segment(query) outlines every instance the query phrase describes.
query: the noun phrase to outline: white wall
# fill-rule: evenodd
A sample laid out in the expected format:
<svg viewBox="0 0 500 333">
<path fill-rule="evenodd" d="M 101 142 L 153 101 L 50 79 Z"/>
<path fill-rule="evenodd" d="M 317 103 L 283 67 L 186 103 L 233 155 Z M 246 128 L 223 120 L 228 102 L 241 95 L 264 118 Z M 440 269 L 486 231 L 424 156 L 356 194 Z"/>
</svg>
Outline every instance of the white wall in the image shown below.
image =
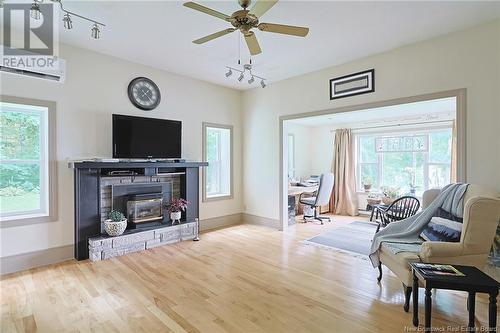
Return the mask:
<svg viewBox="0 0 500 333">
<path fill-rule="evenodd" d="M 294 135 L 295 149 L 295 179 L 304 179 L 308 178 L 311 174 L 312 166 L 312 155 L 313 157 L 312 148 L 312 139 L 313 129 L 308 126 L 297 124 L 289 123 L 287 127 L 288 133 Z"/>
<path fill-rule="evenodd" d="M 274 219 L 279 219 L 279 116 L 336 108 L 462 88 L 467 88 L 467 177 L 469 182 L 495 188 L 500 191 L 500 98 L 500 19 L 471 29 L 403 47 L 391 51 L 272 84 L 265 89 L 254 89 L 243 93 L 244 152 L 243 163 L 245 172 L 243 182 L 245 212 L 251 214 Z M 374 93 L 330 101 L 328 79 L 375 67 L 376 75 L 376 89 Z M 262 193 L 266 193 L 266 200 L 261 200 Z"/>
<path fill-rule="evenodd" d="M 183 120 L 183 157 L 192 160 L 202 160 L 202 121 L 234 125 L 234 199 L 200 204 L 200 219 L 239 213 L 242 211 L 241 118 L 240 110 L 241 92 L 137 64 L 78 48 L 62 45 L 59 55 L 67 61 L 67 73 L 66 82 L 62 84 L 4 74 L 0 76 L 1 90 L 2 94 L 57 102 L 57 139 L 59 220 L 55 222 L 0 229 L 1 245 L 1 257 L 73 244 L 74 219 L 73 214 L 73 171 L 67 168 L 65 159 L 98 156 L 111 156 L 111 113 Z M 136 108 L 129 102 L 126 91 L 129 81 L 138 76 L 150 77 L 161 88 L 162 102 L 158 108 L 150 112 L 145 112 Z"/>
</svg>

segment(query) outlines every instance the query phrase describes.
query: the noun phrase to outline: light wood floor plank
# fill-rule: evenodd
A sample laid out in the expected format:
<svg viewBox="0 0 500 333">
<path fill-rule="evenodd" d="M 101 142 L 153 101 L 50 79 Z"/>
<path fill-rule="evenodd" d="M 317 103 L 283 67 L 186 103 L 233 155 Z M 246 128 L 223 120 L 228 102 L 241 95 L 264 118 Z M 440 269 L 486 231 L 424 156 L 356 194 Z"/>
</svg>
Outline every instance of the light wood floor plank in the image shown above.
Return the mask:
<svg viewBox="0 0 500 333">
<path fill-rule="evenodd" d="M 381 285 L 376 282 L 377 272 L 368 261 L 350 255 L 303 244 L 303 240 L 361 218 L 335 216 L 332 222 L 324 225 L 298 224 L 285 233 L 261 226 L 241 225 L 202 234 L 201 242 L 185 242 L 95 263 L 71 261 L 4 276 L 0 279 L 1 303 L 1 332 L 172 332 L 177 333 L 298 332 L 401 332 L 413 328 L 411 314 L 402 311 L 403 296 L 401 283 L 385 268 Z M 438 291 L 433 301 L 433 327 L 466 326 L 467 318 L 464 293 Z M 477 325 L 487 325 L 488 299 L 478 295 L 476 309 Z M 423 303 L 419 309 L 423 318 Z"/>
</svg>

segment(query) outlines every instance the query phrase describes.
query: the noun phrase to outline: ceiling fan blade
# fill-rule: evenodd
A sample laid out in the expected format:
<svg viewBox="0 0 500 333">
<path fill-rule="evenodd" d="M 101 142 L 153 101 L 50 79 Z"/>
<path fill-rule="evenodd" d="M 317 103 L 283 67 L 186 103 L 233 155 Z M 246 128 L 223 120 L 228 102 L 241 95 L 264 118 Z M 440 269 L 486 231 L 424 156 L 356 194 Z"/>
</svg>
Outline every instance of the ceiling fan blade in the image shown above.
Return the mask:
<svg viewBox="0 0 500 333">
<path fill-rule="evenodd" d="M 263 15 L 279 1 L 277 0 L 258 0 L 255 4 L 251 9 L 249 13 L 254 15 L 258 17 L 259 18 Z"/>
<path fill-rule="evenodd" d="M 193 43 L 198 44 L 202 44 L 209 41 L 225 35 L 235 31 L 237 29 L 233 28 L 230 28 L 223 30 L 209 35 L 193 41 Z"/>
<path fill-rule="evenodd" d="M 183 4 L 184 6 L 201 12 L 227 21 L 230 17 L 230 16 L 209 8 L 193 2 L 187 2 Z"/>
<path fill-rule="evenodd" d="M 250 31 L 246 36 L 245 34 L 245 40 L 249 49 L 251 55 L 256 55 L 261 53 L 262 51 L 256 37 L 254 33 Z"/>
<path fill-rule="evenodd" d="M 261 23 L 258 25 L 258 29 L 262 31 L 269 32 L 284 34 L 297 36 L 304 37 L 308 34 L 309 30 L 309 28 L 305 27 L 293 26 L 277 24 L 267 23 Z"/>
</svg>

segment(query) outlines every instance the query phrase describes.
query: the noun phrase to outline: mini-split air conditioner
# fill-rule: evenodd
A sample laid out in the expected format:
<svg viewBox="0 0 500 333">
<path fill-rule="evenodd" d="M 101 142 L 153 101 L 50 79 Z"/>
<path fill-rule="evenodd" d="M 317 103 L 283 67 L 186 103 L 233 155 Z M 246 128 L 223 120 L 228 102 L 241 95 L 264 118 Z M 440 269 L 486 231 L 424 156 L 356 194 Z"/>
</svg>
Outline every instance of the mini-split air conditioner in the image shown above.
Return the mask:
<svg viewBox="0 0 500 333">
<path fill-rule="evenodd" d="M 54 58 L 48 59 L 55 65 L 50 68 L 49 66 L 45 67 L 26 66 L 22 63 L 24 59 L 30 59 L 30 56 L 22 55 L 9 57 L 5 55 L 1 58 L 0 65 L 0 73 L 24 76 L 33 78 L 46 80 L 55 82 L 64 83 L 65 77 L 65 60 L 58 58 Z M 0 47 L 4 47 L 2 44 Z M 20 59 L 16 57 L 22 57 Z"/>
</svg>

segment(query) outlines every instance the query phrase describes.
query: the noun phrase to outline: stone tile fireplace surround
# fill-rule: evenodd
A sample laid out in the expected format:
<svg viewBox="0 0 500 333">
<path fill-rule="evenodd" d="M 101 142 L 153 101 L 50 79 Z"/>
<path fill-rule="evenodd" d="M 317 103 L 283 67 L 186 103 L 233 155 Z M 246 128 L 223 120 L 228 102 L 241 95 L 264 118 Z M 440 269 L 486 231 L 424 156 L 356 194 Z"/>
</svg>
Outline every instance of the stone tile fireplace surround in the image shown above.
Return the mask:
<svg viewBox="0 0 500 333">
<path fill-rule="evenodd" d="M 205 162 L 136 162 L 132 161 L 122 162 L 76 162 L 69 166 L 75 169 L 75 257 L 78 261 L 86 259 L 101 260 L 154 247 L 197 238 L 199 223 L 199 168 L 209 165 Z M 129 223 L 123 235 L 115 237 L 111 237 L 105 234 L 103 223 L 109 211 L 114 209 L 126 214 L 127 210 L 127 201 L 142 195 L 157 197 L 167 202 L 173 197 L 185 198 L 189 204 L 181 219 L 180 224 L 172 225 L 167 213 L 163 212 L 163 218 L 141 223 Z"/>
</svg>

